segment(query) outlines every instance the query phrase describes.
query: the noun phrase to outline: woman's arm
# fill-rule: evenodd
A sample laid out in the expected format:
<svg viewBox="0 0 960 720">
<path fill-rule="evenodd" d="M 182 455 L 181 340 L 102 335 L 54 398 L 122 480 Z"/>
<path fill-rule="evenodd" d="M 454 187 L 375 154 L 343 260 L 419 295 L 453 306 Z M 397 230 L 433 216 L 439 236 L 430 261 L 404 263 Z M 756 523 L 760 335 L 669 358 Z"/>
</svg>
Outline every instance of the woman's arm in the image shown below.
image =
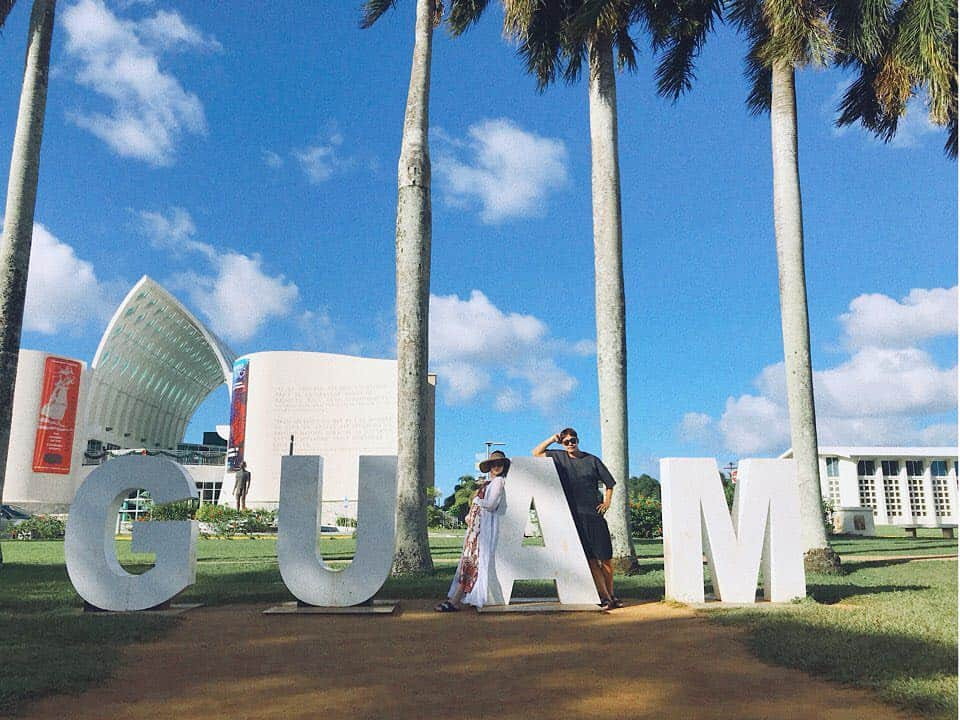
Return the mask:
<svg viewBox="0 0 960 720">
<path fill-rule="evenodd" d="M 483 498 L 477 497 L 472 503 L 479 504 L 484 510 L 491 511 L 496 510 L 500 502 L 504 485 L 504 480 L 502 476 L 496 476 L 491 479 L 488 484 Z"/>
<path fill-rule="evenodd" d="M 536 457 L 545 457 L 547 448 L 552 444 L 560 441 L 559 434 L 554 434 L 536 446 L 532 451 L 532 455 Z"/>
</svg>

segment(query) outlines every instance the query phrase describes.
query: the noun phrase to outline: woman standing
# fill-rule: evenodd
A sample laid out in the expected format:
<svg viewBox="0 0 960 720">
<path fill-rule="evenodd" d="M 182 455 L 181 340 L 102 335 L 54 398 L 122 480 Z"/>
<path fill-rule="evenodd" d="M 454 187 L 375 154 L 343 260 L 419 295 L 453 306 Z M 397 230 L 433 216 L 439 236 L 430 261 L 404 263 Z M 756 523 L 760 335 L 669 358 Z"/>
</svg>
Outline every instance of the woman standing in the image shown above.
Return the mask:
<svg viewBox="0 0 960 720">
<path fill-rule="evenodd" d="M 482 608 L 486 601 L 490 565 L 493 559 L 499 524 L 499 517 L 502 513 L 504 481 L 510 462 L 503 452 L 495 451 L 479 465 L 480 473 L 489 473 L 489 479 L 481 484 L 466 518 L 467 529 L 462 554 L 447 599 L 433 608 L 440 613 L 458 611 L 463 603 Z"/>
<path fill-rule="evenodd" d="M 565 428 L 559 433 L 548 438 L 533 449 L 532 454 L 537 457 L 551 457 L 555 465 L 603 607 L 612 609 L 622 607 L 623 603 L 613 595 L 612 545 L 608 527 L 603 515 L 609 509 L 615 480 L 599 458 L 580 450 L 578 434 L 573 428 Z M 547 450 L 552 443 L 561 443 L 563 450 Z M 598 487 L 601 482 L 605 485 L 605 492 L 601 501 Z"/>
</svg>

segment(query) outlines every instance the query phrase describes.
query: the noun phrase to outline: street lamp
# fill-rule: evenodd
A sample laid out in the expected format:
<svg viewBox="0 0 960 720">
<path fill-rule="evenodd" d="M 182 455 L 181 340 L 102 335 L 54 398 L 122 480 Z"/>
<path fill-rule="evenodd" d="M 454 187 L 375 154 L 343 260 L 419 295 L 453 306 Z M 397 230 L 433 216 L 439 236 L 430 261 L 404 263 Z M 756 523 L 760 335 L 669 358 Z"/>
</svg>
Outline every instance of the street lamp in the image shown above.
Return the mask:
<svg viewBox="0 0 960 720">
<path fill-rule="evenodd" d="M 484 444 L 486 448 L 486 457 L 489 457 L 492 451 L 492 448 L 496 446 L 504 446 L 507 444 L 503 442 L 491 441 L 485 441 Z"/>
</svg>

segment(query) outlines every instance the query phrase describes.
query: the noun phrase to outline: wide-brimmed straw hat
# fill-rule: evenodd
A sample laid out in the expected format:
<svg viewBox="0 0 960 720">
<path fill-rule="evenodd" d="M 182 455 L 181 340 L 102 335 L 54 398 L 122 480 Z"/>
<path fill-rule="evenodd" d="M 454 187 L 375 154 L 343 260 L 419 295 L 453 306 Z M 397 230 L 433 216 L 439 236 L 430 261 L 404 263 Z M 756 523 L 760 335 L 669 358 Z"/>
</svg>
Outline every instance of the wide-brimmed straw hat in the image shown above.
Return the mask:
<svg viewBox="0 0 960 720">
<path fill-rule="evenodd" d="M 508 468 L 510 464 L 510 460 L 502 451 L 496 450 L 491 453 L 486 460 L 479 463 L 479 470 L 483 473 L 487 473 L 492 465 L 496 463 L 501 463 L 505 465 L 505 468 Z"/>
</svg>

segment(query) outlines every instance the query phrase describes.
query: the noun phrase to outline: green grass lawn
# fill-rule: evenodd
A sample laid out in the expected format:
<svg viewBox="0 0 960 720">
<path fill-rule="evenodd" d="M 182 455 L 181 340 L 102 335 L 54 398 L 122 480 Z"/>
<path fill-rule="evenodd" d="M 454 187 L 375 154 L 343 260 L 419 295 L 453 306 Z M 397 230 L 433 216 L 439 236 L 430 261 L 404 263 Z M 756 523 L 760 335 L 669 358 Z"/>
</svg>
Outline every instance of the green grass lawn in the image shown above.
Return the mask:
<svg viewBox="0 0 960 720">
<path fill-rule="evenodd" d="M 808 575 L 808 599 L 793 605 L 708 611 L 710 620 L 744 627 L 746 641 L 762 659 L 872 689 L 889 702 L 929 717 L 957 717 L 957 565 L 955 561 L 904 562 L 895 556 L 957 553 L 957 540 L 943 540 L 935 530 L 910 539 L 901 530 L 881 528 L 885 538 L 835 538 L 834 545 L 844 558 L 844 574 L 837 577 Z M 79 691 L 114 671 L 122 645 L 158 638 L 178 620 L 170 617 L 80 613 L 82 602 L 73 590 L 65 570 L 62 541 L 8 542 L 3 543 L 4 566 L 0 570 L 0 651 L 5 667 L 0 680 L 0 708 L 7 712 L 26 699 L 52 693 Z M 177 602 L 200 602 L 207 605 L 279 603 L 293 599 L 280 579 L 273 537 L 200 540 L 198 547 L 197 582 L 178 597 Z M 447 591 L 460 553 L 462 533 L 447 532 L 430 537 L 436 572 L 425 577 L 389 578 L 377 596 L 385 598 L 442 598 Z M 664 590 L 662 543 L 658 540 L 637 540 L 640 573 L 616 578 L 617 593 L 626 598 L 661 600 Z M 322 538 L 320 552 L 334 566 L 350 560 L 356 545 L 350 538 Z M 121 563 L 133 572 L 142 572 L 153 558 L 131 554 L 129 540 L 116 542 Z M 515 596 L 553 595 L 552 583 L 531 581 L 518 584 Z"/>
</svg>

